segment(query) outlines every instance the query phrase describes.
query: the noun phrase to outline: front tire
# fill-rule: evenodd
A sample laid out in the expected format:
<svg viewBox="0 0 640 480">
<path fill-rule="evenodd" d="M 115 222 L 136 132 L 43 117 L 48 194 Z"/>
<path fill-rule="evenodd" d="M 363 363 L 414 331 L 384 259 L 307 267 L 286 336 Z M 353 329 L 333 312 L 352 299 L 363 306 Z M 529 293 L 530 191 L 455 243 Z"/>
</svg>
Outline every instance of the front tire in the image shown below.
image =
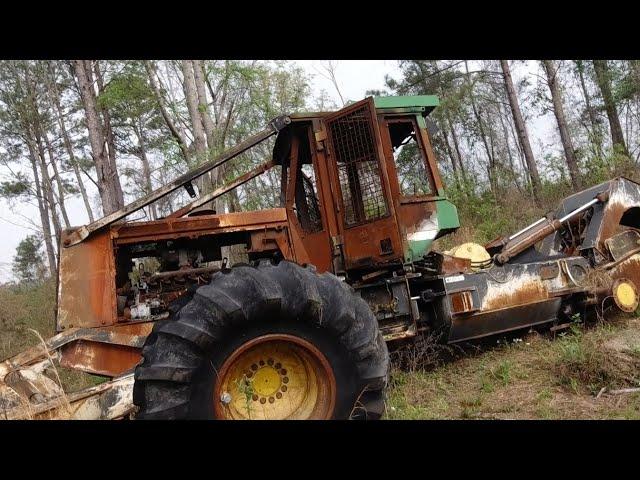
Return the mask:
<svg viewBox="0 0 640 480">
<path fill-rule="evenodd" d="M 214 418 L 223 419 L 316 419 L 379 418 L 384 412 L 384 394 L 389 370 L 389 355 L 373 314 L 364 300 L 331 273 L 317 274 L 313 267 L 302 267 L 286 260 L 276 264 L 262 260 L 257 266 L 239 265 L 214 275 L 210 284 L 199 288 L 190 300 L 169 320 L 158 322 L 147 339 L 142 351 L 143 359 L 135 371 L 134 402 L 139 408 L 137 418 L 160 419 Z"/>
</svg>

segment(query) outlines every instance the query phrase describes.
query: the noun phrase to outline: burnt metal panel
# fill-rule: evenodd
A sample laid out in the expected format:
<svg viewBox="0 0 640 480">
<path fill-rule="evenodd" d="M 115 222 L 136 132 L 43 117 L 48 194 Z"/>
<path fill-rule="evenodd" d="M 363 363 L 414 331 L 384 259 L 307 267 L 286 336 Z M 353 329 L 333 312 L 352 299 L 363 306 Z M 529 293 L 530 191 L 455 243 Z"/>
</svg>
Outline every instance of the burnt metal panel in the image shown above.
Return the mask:
<svg viewBox="0 0 640 480">
<path fill-rule="evenodd" d="M 640 207 L 640 185 L 637 183 L 623 177 L 619 177 L 611 181 L 611 188 L 609 200 L 604 207 L 604 213 L 603 220 L 597 224 L 598 230 L 595 245 L 601 250 L 606 249 L 605 241 L 617 232 L 624 214 L 631 209 L 635 207 Z"/>
<path fill-rule="evenodd" d="M 605 240 L 605 244 L 613 259 L 616 261 L 621 259 L 630 252 L 636 249 L 640 248 L 640 232 L 636 230 L 627 230 Z"/>
<path fill-rule="evenodd" d="M 416 302 L 411 296 L 407 277 L 397 277 L 373 283 L 357 286 L 356 290 L 367 303 L 376 317 L 381 331 L 386 340 L 392 339 L 407 338 L 417 333 L 416 322 L 419 315 Z"/>
<path fill-rule="evenodd" d="M 69 247 L 60 249 L 60 261 L 58 289 L 58 305 L 56 323 L 56 331 L 74 327 L 94 327 L 116 323 L 116 308 L 115 271 L 112 242 L 109 230 L 103 230 L 94 234 L 83 242 Z M 63 241 L 66 236 L 66 231 L 63 235 Z"/>
<path fill-rule="evenodd" d="M 448 342 L 452 343 L 480 338 L 505 332 L 554 321 L 561 304 L 561 298 L 555 298 L 529 304 L 512 307 L 502 310 L 495 310 L 468 316 L 457 316 L 453 318 Z"/>
<path fill-rule="evenodd" d="M 113 226 L 112 231 L 117 244 L 138 242 L 148 240 L 152 241 L 157 240 L 177 238 L 181 236 L 192 237 L 210 233 L 216 233 L 254 230 L 272 226 L 279 223 L 286 227 L 287 215 L 285 208 L 274 208 L 266 210 L 230 213 L 180 218 L 167 218 L 155 221 L 131 223 Z"/>
<path fill-rule="evenodd" d="M 357 269 L 368 268 L 387 263 L 397 262 L 403 255 L 402 242 L 396 219 L 395 209 L 389 204 L 390 192 L 390 184 L 387 171 L 383 166 L 384 158 L 372 97 L 347 107 L 325 118 L 324 121 L 328 131 L 328 144 L 327 153 L 330 166 L 331 182 L 335 187 L 337 210 L 336 214 L 343 243 L 344 265 L 346 269 Z M 347 188 L 352 193 L 363 192 L 362 199 L 357 201 L 345 199 Z M 380 241 L 387 238 L 391 240 L 391 249 L 387 249 L 383 255 L 380 251 Z M 363 146 L 357 143 L 364 142 Z M 361 136 L 356 134 L 364 132 Z"/>
<path fill-rule="evenodd" d="M 582 257 L 565 258 L 525 264 L 507 264 L 474 273 L 443 276 L 443 284 L 446 295 L 437 299 L 439 314 L 443 317 L 436 322 L 443 325 L 449 332 L 448 341 L 452 342 L 474 338 L 554 320 L 560 307 L 563 294 L 558 295 L 570 287 L 583 287 L 574 282 L 580 282 L 589 266 L 588 261 Z M 460 297 L 461 292 L 470 292 L 467 297 Z M 462 305 L 462 300 L 466 301 L 470 305 Z M 464 309 L 468 313 L 457 313 Z"/>
<path fill-rule="evenodd" d="M 123 374 L 137 365 L 141 359 L 141 349 L 147 336 L 153 328 L 153 322 L 141 322 L 88 330 L 78 339 L 64 345 L 60 348 L 60 365 L 94 374 L 115 377 Z"/>
</svg>

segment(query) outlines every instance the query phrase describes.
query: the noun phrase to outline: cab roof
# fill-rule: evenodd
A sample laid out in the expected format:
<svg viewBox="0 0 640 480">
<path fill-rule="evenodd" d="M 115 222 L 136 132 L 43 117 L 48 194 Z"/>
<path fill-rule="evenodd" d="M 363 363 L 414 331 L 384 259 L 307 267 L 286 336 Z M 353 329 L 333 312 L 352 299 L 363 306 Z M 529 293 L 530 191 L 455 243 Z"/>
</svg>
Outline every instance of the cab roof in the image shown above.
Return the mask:
<svg viewBox="0 0 640 480">
<path fill-rule="evenodd" d="M 408 113 L 409 112 L 422 113 L 423 117 L 429 115 L 439 104 L 439 98 L 434 95 L 416 95 L 414 96 L 381 96 L 373 97 L 374 103 L 376 109 L 388 111 L 401 110 Z M 306 121 L 327 116 L 335 112 L 325 112 L 300 112 L 289 115 L 293 121 Z"/>
</svg>

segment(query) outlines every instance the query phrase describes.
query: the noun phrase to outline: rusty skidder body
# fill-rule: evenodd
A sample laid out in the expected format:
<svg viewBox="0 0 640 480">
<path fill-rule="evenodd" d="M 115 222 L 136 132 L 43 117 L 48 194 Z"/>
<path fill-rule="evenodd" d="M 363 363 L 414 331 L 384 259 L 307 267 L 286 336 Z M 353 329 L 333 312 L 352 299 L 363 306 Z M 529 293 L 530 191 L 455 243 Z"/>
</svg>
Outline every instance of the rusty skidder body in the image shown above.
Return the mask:
<svg viewBox="0 0 640 480">
<path fill-rule="evenodd" d="M 116 418 L 138 407 L 137 418 L 380 418 L 389 365 L 387 344 L 393 349 L 427 332 L 437 332 L 442 342 L 459 342 L 545 323 L 558 329 L 604 305 L 631 312 L 637 308 L 640 283 L 640 185 L 624 178 L 612 179 L 566 198 L 556 212 L 517 233 L 482 246 L 466 243 L 448 254 L 431 251 L 432 241 L 459 228 L 456 208 L 446 198 L 431 145 L 428 114 L 439 104 L 434 96 L 368 98 L 338 111 L 278 117 L 265 129 L 211 161 L 116 212 L 89 225 L 63 232 L 58 285 L 57 336 L 49 340 L 46 349 L 37 347 L 0 363 L 0 387 L 29 398 L 39 416 L 50 418 L 60 414 L 59 393 L 43 377 L 48 352 L 66 366 L 116 379 L 95 390 L 72 397 L 72 418 Z M 195 198 L 192 180 L 276 134 L 272 158 L 224 186 L 200 196 L 167 217 L 153 221 L 125 221 L 130 214 L 183 186 Z M 281 171 L 280 206 L 265 210 L 218 214 L 205 208 L 211 201 L 274 167 Z M 228 265 L 222 247 L 244 245 L 250 264 Z"/>
</svg>

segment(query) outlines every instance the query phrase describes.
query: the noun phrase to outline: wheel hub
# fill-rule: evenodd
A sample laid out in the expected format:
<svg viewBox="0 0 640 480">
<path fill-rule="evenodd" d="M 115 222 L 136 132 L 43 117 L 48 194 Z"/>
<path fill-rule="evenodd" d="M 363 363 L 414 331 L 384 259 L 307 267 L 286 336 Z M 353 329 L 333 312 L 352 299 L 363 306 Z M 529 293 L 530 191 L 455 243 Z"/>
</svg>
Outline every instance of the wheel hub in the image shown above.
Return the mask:
<svg viewBox="0 0 640 480">
<path fill-rule="evenodd" d="M 254 391 L 259 395 L 265 397 L 269 397 L 275 394 L 280 388 L 282 384 L 280 372 L 270 366 L 265 366 L 257 371 L 254 377 L 253 383 Z"/>
<path fill-rule="evenodd" d="M 629 279 L 619 279 L 614 283 L 613 290 L 613 294 L 614 300 L 620 309 L 626 312 L 634 312 L 638 307 L 639 300 L 638 293 L 634 284 Z"/>
<path fill-rule="evenodd" d="M 325 356 L 309 342 L 298 337 L 281 334 L 270 334 L 252 340 L 244 344 L 234 351 L 224 363 L 220 369 L 214 395 L 215 412 L 218 418 L 237 419 L 289 419 L 332 418 L 336 391 L 334 374 Z"/>
</svg>

